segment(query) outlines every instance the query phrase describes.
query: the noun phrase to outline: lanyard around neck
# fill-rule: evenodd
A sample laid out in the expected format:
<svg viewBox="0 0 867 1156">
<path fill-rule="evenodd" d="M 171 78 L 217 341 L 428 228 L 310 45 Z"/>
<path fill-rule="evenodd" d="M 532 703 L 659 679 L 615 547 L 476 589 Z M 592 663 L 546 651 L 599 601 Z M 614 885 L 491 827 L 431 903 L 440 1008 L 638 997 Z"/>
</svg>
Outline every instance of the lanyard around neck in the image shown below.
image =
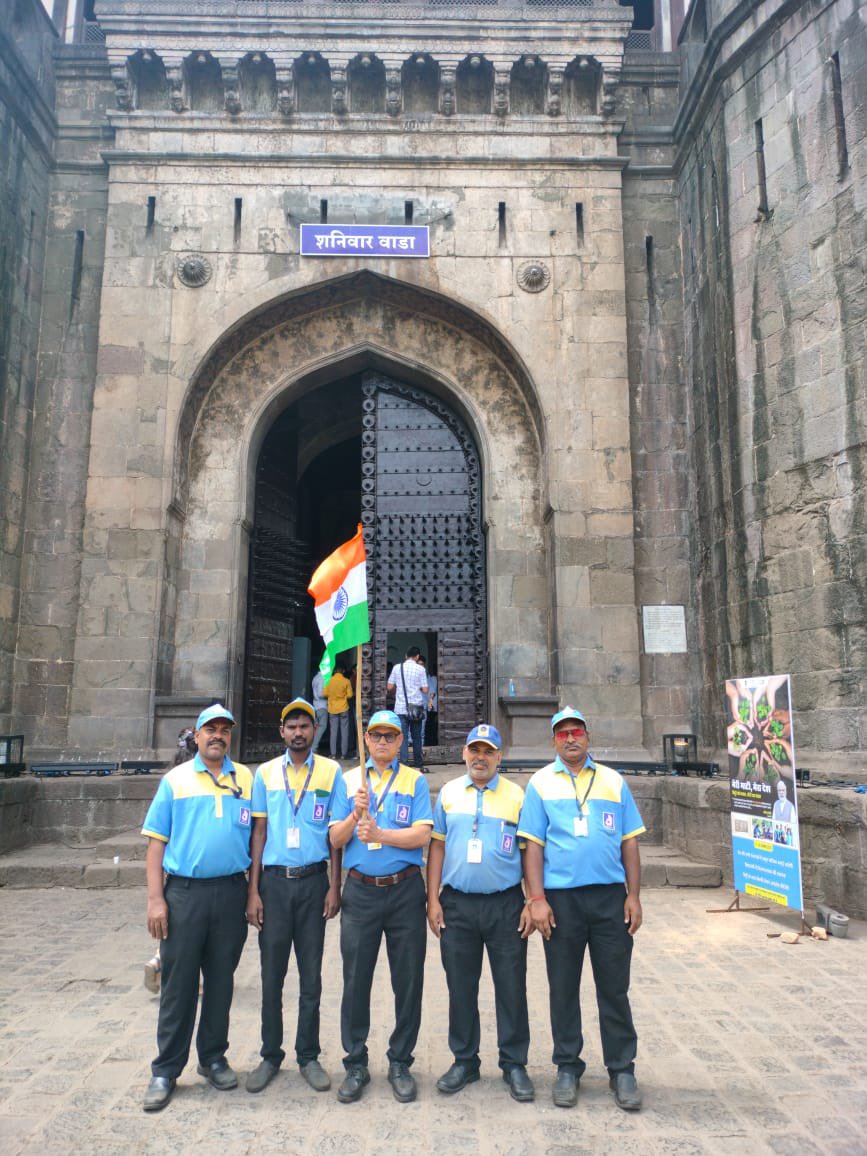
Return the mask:
<svg viewBox="0 0 867 1156">
<path fill-rule="evenodd" d="M 387 785 L 381 797 L 378 797 L 373 790 L 369 769 L 366 768 L 368 789 L 370 801 L 370 813 L 376 815 L 380 813 L 387 797 L 393 785 L 398 773 L 399 766 L 392 768 L 391 776 Z M 382 781 L 382 776 L 380 776 L 380 784 Z"/>
<path fill-rule="evenodd" d="M 474 785 L 473 788 L 477 794 L 476 807 L 472 831 L 472 838 L 476 838 L 481 819 L 483 815 L 483 804 L 484 792 L 488 789 L 487 785 L 480 787 Z"/>
<path fill-rule="evenodd" d="M 282 766 L 282 772 L 286 794 L 292 810 L 293 818 L 297 816 L 307 792 L 312 776 L 314 768 L 314 762 L 311 760 L 306 778 L 301 791 L 296 802 L 294 801 L 292 788 L 290 787 L 287 770 L 289 756 L 288 751 L 283 755 Z"/>
<path fill-rule="evenodd" d="M 234 767 L 227 773 L 232 781 L 232 786 L 228 786 L 219 782 L 209 767 L 204 763 L 207 773 L 217 789 L 230 792 L 235 799 L 240 798 L 242 794 L 242 790 L 238 785 Z M 226 772 L 220 772 L 225 775 Z"/>
<path fill-rule="evenodd" d="M 566 768 L 572 781 L 575 794 L 575 801 L 579 817 L 583 817 L 583 810 L 594 784 L 596 773 L 596 767 L 594 766 L 587 789 L 584 794 L 583 800 L 579 800 L 578 789 L 578 781 L 577 777 L 568 767 Z"/>
</svg>

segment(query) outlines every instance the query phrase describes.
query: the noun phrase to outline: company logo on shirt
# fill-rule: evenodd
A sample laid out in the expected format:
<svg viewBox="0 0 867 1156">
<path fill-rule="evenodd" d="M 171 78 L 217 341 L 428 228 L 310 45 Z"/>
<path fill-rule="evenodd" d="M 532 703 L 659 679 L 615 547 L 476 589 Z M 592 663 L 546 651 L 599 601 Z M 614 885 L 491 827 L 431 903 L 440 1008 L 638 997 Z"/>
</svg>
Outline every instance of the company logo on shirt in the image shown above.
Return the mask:
<svg viewBox="0 0 867 1156">
<path fill-rule="evenodd" d="M 602 814 L 602 824 L 604 829 L 608 831 L 614 831 L 616 825 L 615 820 L 615 816 L 613 812 L 604 811 Z"/>
<path fill-rule="evenodd" d="M 251 813 L 249 807 L 241 806 L 239 813 L 239 822 L 241 826 L 248 827 L 250 824 Z"/>
<path fill-rule="evenodd" d="M 321 822 L 325 817 L 325 802 L 316 802 L 313 807 L 312 818 L 314 822 Z"/>
<path fill-rule="evenodd" d="M 400 823 L 409 823 L 410 810 L 409 805 L 405 804 L 398 804 L 396 808 L 396 821 Z"/>
</svg>

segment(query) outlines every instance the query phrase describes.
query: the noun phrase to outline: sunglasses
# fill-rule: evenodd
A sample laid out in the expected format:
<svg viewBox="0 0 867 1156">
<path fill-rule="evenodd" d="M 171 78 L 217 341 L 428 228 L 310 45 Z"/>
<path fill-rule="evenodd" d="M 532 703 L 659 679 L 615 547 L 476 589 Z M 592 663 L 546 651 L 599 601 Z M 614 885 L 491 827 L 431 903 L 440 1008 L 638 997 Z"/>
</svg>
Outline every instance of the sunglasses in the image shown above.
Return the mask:
<svg viewBox="0 0 867 1156">
<path fill-rule="evenodd" d="M 584 737 L 587 732 L 585 726 L 579 725 L 573 728 L 558 730 L 555 734 L 555 741 L 566 741 L 570 739 L 579 739 Z"/>
</svg>

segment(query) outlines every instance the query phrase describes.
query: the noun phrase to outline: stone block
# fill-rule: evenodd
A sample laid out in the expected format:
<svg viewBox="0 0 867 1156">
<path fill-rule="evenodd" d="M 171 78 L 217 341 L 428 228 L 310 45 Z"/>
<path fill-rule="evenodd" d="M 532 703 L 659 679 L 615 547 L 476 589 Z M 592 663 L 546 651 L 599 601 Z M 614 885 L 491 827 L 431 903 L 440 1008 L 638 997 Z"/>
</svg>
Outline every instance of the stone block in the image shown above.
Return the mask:
<svg viewBox="0 0 867 1156">
<path fill-rule="evenodd" d="M 120 882 L 120 866 L 115 864 L 111 861 L 99 861 L 86 866 L 83 873 L 81 885 L 90 888 L 102 888 L 117 887 Z"/>
</svg>

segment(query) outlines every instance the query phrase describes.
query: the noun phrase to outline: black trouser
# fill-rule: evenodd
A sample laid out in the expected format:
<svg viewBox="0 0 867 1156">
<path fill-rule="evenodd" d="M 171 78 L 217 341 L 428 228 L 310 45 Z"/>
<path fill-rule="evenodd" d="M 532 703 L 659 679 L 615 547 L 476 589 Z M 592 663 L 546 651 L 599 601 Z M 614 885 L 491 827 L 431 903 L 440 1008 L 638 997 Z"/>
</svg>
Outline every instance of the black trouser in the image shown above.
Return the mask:
<svg viewBox="0 0 867 1156">
<path fill-rule="evenodd" d="M 395 1027 L 390 1037 L 387 1055 L 390 1062 L 411 1064 L 420 1026 L 427 933 L 425 888 L 420 872 L 390 887 L 375 887 L 348 876 L 343 889 L 341 913 L 341 941 L 344 987 L 341 1009 L 341 1039 L 345 1051 L 344 1066 L 368 1065 L 367 1039 L 370 1026 L 370 999 L 375 968 L 383 933 L 385 937 L 395 1009 Z"/>
<path fill-rule="evenodd" d="M 440 896 L 445 925 L 440 938 L 441 955 L 449 990 L 449 1047 L 457 1062 L 479 1068 L 480 1025 L 478 994 L 484 951 L 486 947 L 494 987 L 500 1068 L 505 1072 L 528 1063 L 529 1029 L 526 989 L 527 941 L 519 936 L 518 925 L 524 899 L 520 884 L 508 890 L 493 894 L 467 894 L 445 885 Z"/>
<path fill-rule="evenodd" d="M 262 984 L 262 1058 L 279 1066 L 285 1057 L 283 1049 L 283 989 L 290 953 L 293 946 L 299 977 L 298 1017 L 295 1050 L 298 1064 L 303 1065 L 318 1058 L 320 1051 L 319 1029 L 320 1024 L 321 973 L 325 934 L 324 903 L 329 878 L 325 871 L 300 878 L 290 878 L 265 868 L 260 878 L 259 891 L 264 909 L 263 929 L 259 934 Z"/>
<path fill-rule="evenodd" d="M 196 1043 L 199 1063 L 208 1065 L 224 1057 L 228 1047 L 229 1016 L 233 993 L 233 977 L 242 953 L 247 934 L 246 914 L 247 882 L 244 873 L 212 879 L 191 879 L 169 876 L 164 887 L 168 909 L 168 936 L 161 944 L 161 992 L 157 1035 L 158 1055 L 152 1066 L 152 1075 L 178 1078 L 188 1061 L 197 1008 L 200 973 L 202 982 L 201 1008 Z"/>
<path fill-rule="evenodd" d="M 553 1063 L 560 1069 L 572 1072 L 580 1078 L 586 1066 L 580 1056 L 583 1045 L 580 1003 L 580 985 L 585 947 L 589 949 L 596 989 L 604 1063 L 610 1073 L 634 1070 L 637 1042 L 628 996 L 633 941 L 624 922 L 624 884 L 611 884 L 556 890 L 546 889 L 546 897 L 554 913 L 556 926 L 545 946 L 553 1044 Z"/>
<path fill-rule="evenodd" d="M 419 769 L 423 767 L 422 718 L 412 719 L 407 715 L 400 715 L 403 728 L 403 737 L 400 754 L 400 762 L 409 765 L 409 744 L 411 739 L 413 750 L 414 766 Z"/>
</svg>

